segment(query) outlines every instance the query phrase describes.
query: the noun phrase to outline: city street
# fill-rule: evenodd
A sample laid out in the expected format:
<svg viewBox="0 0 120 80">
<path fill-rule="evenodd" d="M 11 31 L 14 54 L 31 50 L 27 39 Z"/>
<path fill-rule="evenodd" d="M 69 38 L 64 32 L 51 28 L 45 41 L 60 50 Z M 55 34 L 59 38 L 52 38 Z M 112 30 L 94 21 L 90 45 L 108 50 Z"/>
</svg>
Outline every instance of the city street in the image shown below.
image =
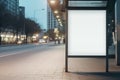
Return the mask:
<svg viewBox="0 0 120 80">
<path fill-rule="evenodd" d="M 120 0 L 0 0 L 0 80 L 120 80 L 120 22 Z"/>
<path fill-rule="evenodd" d="M 14 46 L 0 47 L 0 80 L 118 80 L 120 79 L 119 74 L 115 73 L 113 73 L 107 74 L 103 72 L 105 71 L 104 66 L 102 66 L 105 60 L 103 59 L 78 59 L 80 58 L 72 59 L 70 57 L 69 62 L 69 71 L 71 71 L 67 73 L 64 71 L 65 67 L 65 47 L 63 44 L 59 44 L 49 43 L 47 44 L 33 44 Z M 102 72 L 97 72 L 97 71 L 101 71 Z"/>
<path fill-rule="evenodd" d="M 0 50 L 0 80 L 44 80 L 53 80 L 53 78 L 61 79 L 62 76 L 63 75 L 59 73 L 62 73 L 64 70 L 64 45 L 59 45 L 52 43 L 48 43 L 50 44 L 33 44 L 17 46 L 1 47 Z M 61 76 L 59 76 L 60 74 Z"/>
</svg>

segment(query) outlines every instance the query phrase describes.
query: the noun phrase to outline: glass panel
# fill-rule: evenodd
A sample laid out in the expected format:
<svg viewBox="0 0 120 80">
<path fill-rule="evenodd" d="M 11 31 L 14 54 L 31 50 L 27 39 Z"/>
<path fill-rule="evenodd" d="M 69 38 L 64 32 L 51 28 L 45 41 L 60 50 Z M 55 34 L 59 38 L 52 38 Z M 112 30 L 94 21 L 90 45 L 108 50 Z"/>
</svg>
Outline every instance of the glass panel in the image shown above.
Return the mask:
<svg viewBox="0 0 120 80">
<path fill-rule="evenodd" d="M 89 56 L 105 56 L 106 54 L 106 11 L 104 10 L 68 10 L 68 55 L 74 55 L 72 56 L 76 55 Z"/>
<path fill-rule="evenodd" d="M 107 5 L 107 1 L 69 1 L 68 4 L 69 7 L 106 7 Z"/>
<path fill-rule="evenodd" d="M 120 0 L 117 0 L 117 2 L 115 6 L 115 19 L 117 20 L 114 20 L 114 15 L 112 14 L 109 15 L 109 17 L 108 21 L 111 21 L 110 25 L 111 23 L 111 26 L 114 26 L 114 23 L 116 23 L 115 26 L 115 32 L 112 32 L 112 36 L 114 43 L 114 44 L 109 47 L 109 54 L 111 57 L 109 59 L 109 71 L 114 72 L 120 72 L 120 23 L 119 25 L 120 21 L 120 13 L 119 8 L 120 10 L 120 6 L 119 3 L 120 5 Z M 112 22 L 113 19 L 115 22 Z M 109 18 L 112 17 L 111 19 Z"/>
<path fill-rule="evenodd" d="M 70 67 L 68 67 L 70 72 L 77 72 L 80 73 L 78 72 L 83 73 L 85 72 L 86 73 L 94 73 L 98 72 L 96 73 L 100 72 L 98 73 L 105 72 L 106 64 L 106 58 L 70 58 L 68 59 L 69 63 L 68 66 Z M 93 79 L 87 79 L 90 80 L 95 80 Z M 78 79 L 81 80 L 83 79 Z M 76 80 L 75 78 L 74 80 Z"/>
</svg>

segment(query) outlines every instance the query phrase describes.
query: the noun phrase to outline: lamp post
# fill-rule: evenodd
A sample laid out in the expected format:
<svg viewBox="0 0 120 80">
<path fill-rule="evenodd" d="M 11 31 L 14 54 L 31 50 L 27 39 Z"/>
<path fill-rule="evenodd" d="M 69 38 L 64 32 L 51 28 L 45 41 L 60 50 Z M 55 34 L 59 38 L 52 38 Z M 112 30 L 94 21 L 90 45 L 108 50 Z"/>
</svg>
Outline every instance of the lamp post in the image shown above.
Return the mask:
<svg viewBox="0 0 120 80">
<path fill-rule="evenodd" d="M 40 27 L 43 26 L 43 20 L 41 19 L 45 19 L 44 18 L 43 14 L 42 16 L 40 15 L 44 13 L 42 12 L 46 9 L 42 8 L 44 9 L 38 9 L 34 10 L 34 20 L 35 22 L 40 24 Z M 39 17 L 35 17 L 38 16 L 39 15 Z M 39 18 L 39 23 L 38 21 Z"/>
<path fill-rule="evenodd" d="M 1 44 L 1 25 L 0 27 L 0 46 Z"/>
<path fill-rule="evenodd" d="M 36 15 L 38 11 L 39 12 L 46 10 L 44 9 L 37 9 L 39 10 L 34 10 L 34 19 L 37 23 Z"/>
<path fill-rule="evenodd" d="M 61 27 L 63 26 L 62 17 L 61 7 L 60 2 L 59 0 L 48 0 L 48 2 L 54 14 L 54 15 L 56 18 L 58 22 Z"/>
<path fill-rule="evenodd" d="M 50 0 L 51 5 L 52 4 L 55 4 L 57 2 L 54 0 Z"/>
</svg>

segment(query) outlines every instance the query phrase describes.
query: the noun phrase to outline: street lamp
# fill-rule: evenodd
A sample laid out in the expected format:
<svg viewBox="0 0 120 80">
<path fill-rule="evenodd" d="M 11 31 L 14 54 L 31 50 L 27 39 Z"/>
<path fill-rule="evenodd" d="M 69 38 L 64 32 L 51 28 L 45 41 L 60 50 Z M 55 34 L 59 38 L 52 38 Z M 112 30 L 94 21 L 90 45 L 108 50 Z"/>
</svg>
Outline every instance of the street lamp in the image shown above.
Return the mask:
<svg viewBox="0 0 120 80">
<path fill-rule="evenodd" d="M 59 21 L 60 26 L 63 26 L 61 21 Z"/>
<path fill-rule="evenodd" d="M 58 14 L 58 11 L 56 10 L 53 12 L 56 14 Z"/>
<path fill-rule="evenodd" d="M 51 0 L 50 2 L 51 4 L 55 4 L 55 0 Z"/>
<path fill-rule="evenodd" d="M 58 22 L 61 24 L 61 21 Z"/>
<path fill-rule="evenodd" d="M 61 16 L 58 15 L 55 17 L 59 18 Z"/>
<path fill-rule="evenodd" d="M 37 22 L 36 15 L 37 14 L 42 13 L 40 12 L 46 10 L 44 9 L 37 9 L 35 10 L 34 11 L 34 18 L 35 22 Z"/>
<path fill-rule="evenodd" d="M 61 26 L 63 26 L 61 22 L 60 25 Z"/>
<path fill-rule="evenodd" d="M 62 20 L 58 19 L 59 22 Z"/>
<path fill-rule="evenodd" d="M 42 9 L 35 9 L 34 12 L 34 21 L 37 23 L 41 24 L 41 28 L 42 27 L 44 22 L 42 22 L 44 21 L 40 19 L 43 19 L 44 15 L 43 17 L 45 9 L 44 8 Z"/>
</svg>

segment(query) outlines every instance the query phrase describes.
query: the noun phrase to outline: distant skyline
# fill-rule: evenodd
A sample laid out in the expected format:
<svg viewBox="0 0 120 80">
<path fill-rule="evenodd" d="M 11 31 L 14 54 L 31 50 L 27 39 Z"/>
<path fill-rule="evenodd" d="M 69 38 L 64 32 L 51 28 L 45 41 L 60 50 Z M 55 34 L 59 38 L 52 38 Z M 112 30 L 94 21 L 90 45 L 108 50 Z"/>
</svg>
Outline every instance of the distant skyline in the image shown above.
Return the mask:
<svg viewBox="0 0 120 80">
<path fill-rule="evenodd" d="M 19 4 L 20 6 L 24 6 L 25 8 L 25 17 L 28 18 L 29 18 L 36 21 L 38 24 L 39 22 L 39 26 L 40 25 L 42 29 L 47 29 L 47 0 L 19 0 Z"/>
</svg>

